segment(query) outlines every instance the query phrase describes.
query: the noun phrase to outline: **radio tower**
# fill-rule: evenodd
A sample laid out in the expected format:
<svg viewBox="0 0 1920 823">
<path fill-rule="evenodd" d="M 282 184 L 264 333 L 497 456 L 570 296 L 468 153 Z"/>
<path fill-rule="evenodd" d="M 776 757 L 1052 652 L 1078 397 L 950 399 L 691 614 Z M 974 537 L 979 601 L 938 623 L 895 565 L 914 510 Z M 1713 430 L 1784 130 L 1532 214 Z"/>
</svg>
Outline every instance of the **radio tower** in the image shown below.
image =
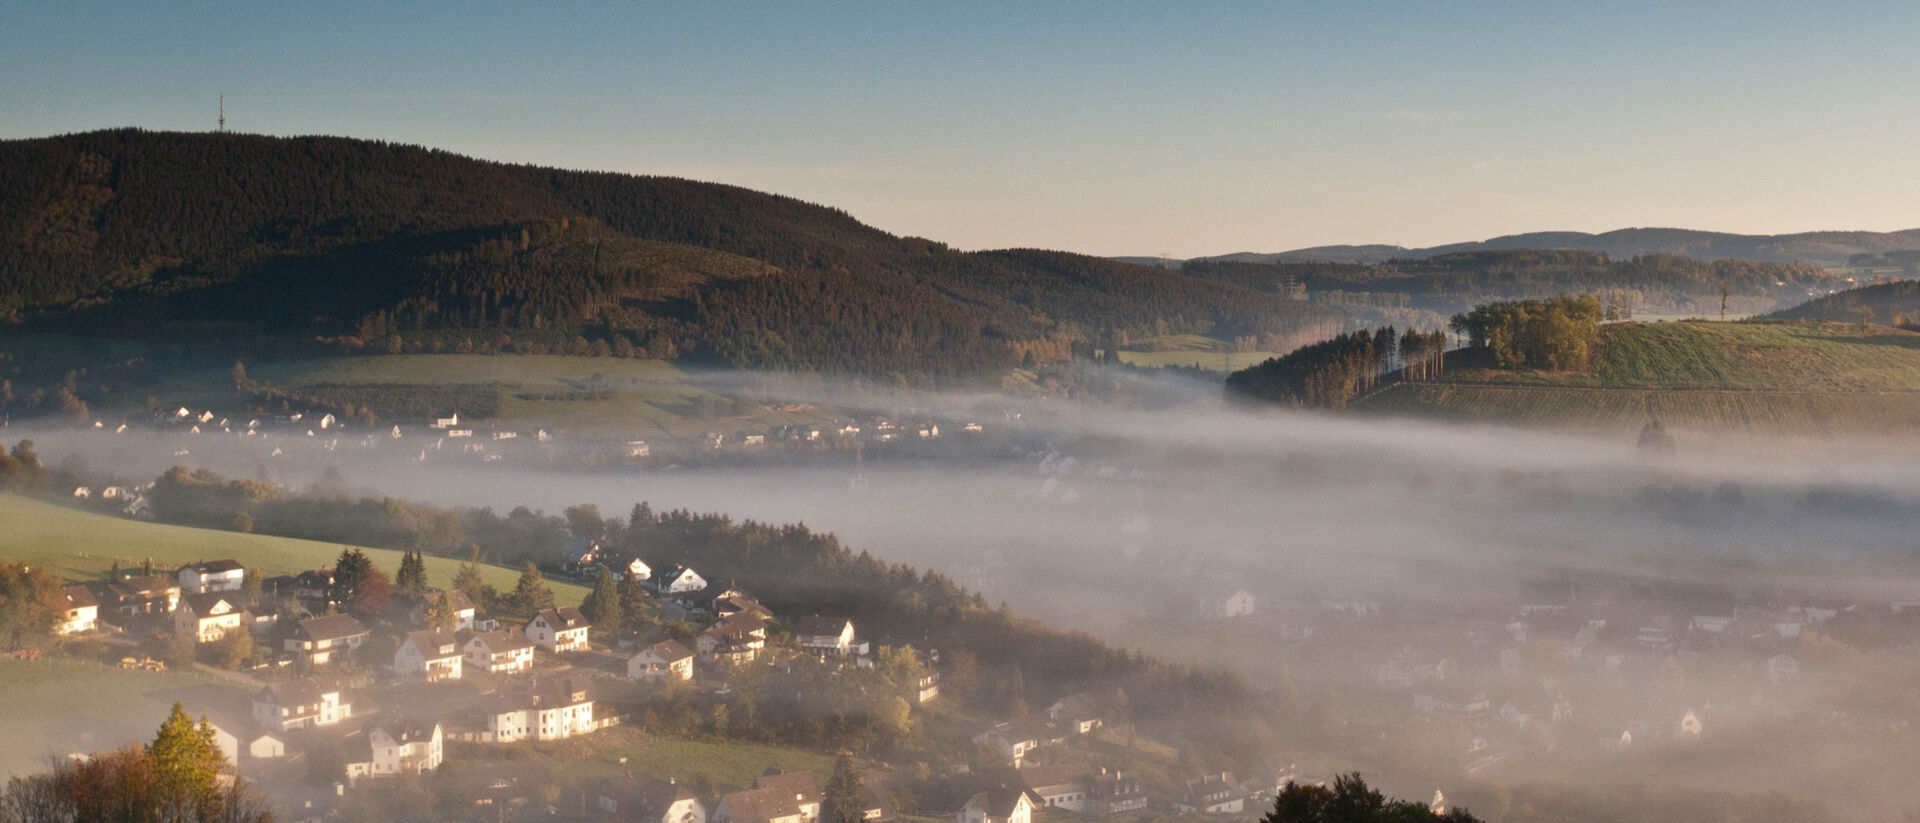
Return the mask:
<svg viewBox="0 0 1920 823">
<path fill-rule="evenodd" d="M 219 109 L 218 130 L 223 133 L 225 129 L 224 102 L 224 94 L 222 93 L 219 99 Z"/>
</svg>

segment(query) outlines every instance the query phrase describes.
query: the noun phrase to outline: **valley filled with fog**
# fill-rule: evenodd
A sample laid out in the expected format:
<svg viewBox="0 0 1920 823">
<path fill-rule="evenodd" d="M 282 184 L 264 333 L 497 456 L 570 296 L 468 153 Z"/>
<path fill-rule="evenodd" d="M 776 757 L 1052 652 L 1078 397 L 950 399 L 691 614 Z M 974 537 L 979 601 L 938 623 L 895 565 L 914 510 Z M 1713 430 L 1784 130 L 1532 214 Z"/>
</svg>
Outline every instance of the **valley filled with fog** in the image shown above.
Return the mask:
<svg viewBox="0 0 1920 823">
<path fill-rule="evenodd" d="M 699 466 L 590 466 L 572 458 L 565 429 L 551 430 L 552 447 L 493 461 L 460 461 L 383 430 L 312 437 L 11 426 L 5 438 L 31 437 L 49 464 L 76 461 L 138 484 L 177 464 L 305 488 L 332 467 L 354 491 L 446 505 L 558 511 L 582 502 L 619 516 L 637 502 L 831 531 L 854 550 L 943 572 L 1013 609 L 1178 663 L 1201 662 L 1238 672 L 1345 732 L 1333 755 L 1290 740 L 1302 765 L 1382 764 L 1381 784 L 1412 797 L 1442 789 L 1495 804 L 1475 786 L 1547 780 L 1601 792 L 1623 785 L 1795 794 L 1849 814 L 1912 806 L 1920 795 L 1865 763 L 1897 764 L 1917 749 L 1904 718 L 1920 697 L 1910 685 L 1920 652 L 1883 631 L 1920 611 L 1920 469 L 1910 446 L 1873 439 L 1758 443 L 1679 432 L 1672 453 L 1641 450 L 1631 432 L 1570 434 L 1405 420 L 1226 408 L 1215 386 L 1158 380 L 1151 411 L 1056 405 L 986 395 L 865 397 L 845 386 L 804 398 L 987 421 L 971 442 L 951 433 L 943 450 L 881 450 Z M 1244 591 L 1249 607 L 1222 605 Z"/>
</svg>

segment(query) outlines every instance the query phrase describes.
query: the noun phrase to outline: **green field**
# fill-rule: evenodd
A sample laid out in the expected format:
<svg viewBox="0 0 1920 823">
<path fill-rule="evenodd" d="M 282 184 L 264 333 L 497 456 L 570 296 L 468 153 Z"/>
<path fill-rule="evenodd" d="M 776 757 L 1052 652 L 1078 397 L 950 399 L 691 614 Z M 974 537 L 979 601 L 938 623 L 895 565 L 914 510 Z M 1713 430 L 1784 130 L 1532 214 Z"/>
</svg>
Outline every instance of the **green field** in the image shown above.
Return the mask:
<svg viewBox="0 0 1920 823">
<path fill-rule="evenodd" d="M 1825 323 L 1746 323 L 1691 321 L 1664 323 L 1627 323 L 1605 326 L 1589 373 L 1550 373 L 1527 370 L 1452 370 L 1448 381 L 1626 388 L 1771 390 L 1784 391 L 1920 391 L 1920 334 L 1879 326 L 1863 329 L 1857 324 Z"/>
<path fill-rule="evenodd" d="M 497 387 L 501 398 L 498 419 L 512 423 L 554 425 L 616 430 L 635 436 L 695 437 L 706 431 L 764 430 L 777 426 L 822 423 L 845 416 L 831 409 L 776 410 L 757 406 L 733 415 L 729 398 L 703 387 L 699 373 L 659 360 L 553 355 L 417 354 L 304 359 L 249 364 L 249 377 L 280 389 L 326 396 L 325 386 L 399 384 L 427 387 L 489 385 Z M 227 408 L 235 403 L 226 369 L 200 370 L 169 381 L 169 393 L 159 398 L 163 406 Z M 590 391 L 610 395 L 599 399 L 539 399 L 539 395 Z M 712 416 L 705 415 L 716 405 L 723 410 Z"/>
<path fill-rule="evenodd" d="M 245 710 L 248 689 L 198 672 L 153 672 L 126 670 L 104 664 L 49 656 L 37 661 L 0 660 L 0 741 L 0 773 L 21 774 L 44 770 L 50 754 L 107 749 L 151 738 L 176 700 L 194 711 L 220 706 L 232 711 Z"/>
<path fill-rule="evenodd" d="M 330 543 L 157 524 L 76 510 L 9 494 L 0 495 L 0 555 L 0 559 L 39 565 L 68 580 L 81 581 L 101 578 L 117 560 L 123 568 L 133 568 L 150 558 L 156 567 L 170 571 L 190 562 L 230 558 L 270 575 L 291 574 L 332 564 L 344 547 Z M 425 557 L 429 584 L 443 587 L 449 584 L 460 563 L 450 558 Z M 584 586 L 557 580 L 548 580 L 559 604 L 576 605 L 586 596 Z M 490 565 L 482 569 L 486 581 L 502 592 L 512 590 L 519 572 Z M 390 575 L 399 567 L 400 551 L 368 548 L 365 552 Z"/>
<path fill-rule="evenodd" d="M 1121 349 L 1117 352 L 1122 362 L 1134 366 L 1151 368 L 1168 366 L 1195 367 L 1218 372 L 1229 372 L 1243 369 L 1280 355 L 1273 352 L 1233 352 L 1223 355 L 1220 350 L 1225 343 L 1202 335 L 1183 334 L 1164 336 L 1151 341 L 1151 350 L 1137 350 Z"/>
<path fill-rule="evenodd" d="M 1591 371 L 1576 373 L 1451 367 L 1443 382 L 1390 386 L 1356 404 L 1357 411 L 1466 421 L 1577 428 L 1599 431 L 1637 430 L 1654 413 L 1670 428 L 1761 435 L 1834 435 L 1873 431 L 1920 431 L 1920 334 L 1854 324 L 1728 323 L 1703 322 L 1631 323 L 1604 327 Z"/>
</svg>

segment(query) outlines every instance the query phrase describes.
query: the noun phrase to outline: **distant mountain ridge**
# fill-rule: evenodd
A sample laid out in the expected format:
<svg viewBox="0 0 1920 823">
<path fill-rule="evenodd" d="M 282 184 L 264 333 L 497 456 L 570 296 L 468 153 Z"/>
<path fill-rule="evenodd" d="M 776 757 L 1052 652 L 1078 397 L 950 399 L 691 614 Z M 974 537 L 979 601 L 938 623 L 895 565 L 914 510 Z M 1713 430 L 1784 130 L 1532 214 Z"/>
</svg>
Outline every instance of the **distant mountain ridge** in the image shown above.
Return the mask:
<svg viewBox="0 0 1920 823">
<path fill-rule="evenodd" d="M 0 327 L 104 336 L 357 341 L 389 351 L 485 350 L 685 357 L 730 366 L 934 377 L 988 374 L 1019 363 L 1063 360 L 1106 336 L 1187 333 L 1306 341 L 1345 319 L 1336 309 L 1104 258 L 1037 250 L 959 252 L 931 240 L 891 235 L 832 208 L 737 187 L 680 179 L 496 163 L 416 146 L 347 138 L 156 132 L 122 129 L 0 143 Z"/>
<path fill-rule="evenodd" d="M 1412 248 L 1390 245 L 1330 245 L 1273 253 L 1245 252 L 1196 258 L 1200 261 L 1268 263 L 1283 262 L 1381 263 L 1396 258 L 1422 258 L 1467 251 L 1534 249 L 1593 251 L 1619 259 L 1651 254 L 1675 255 L 1709 260 L 1729 258 L 1768 262 L 1839 266 L 1856 254 L 1881 254 L 1889 251 L 1920 250 L 1920 229 L 1885 232 L 1849 231 L 1820 231 L 1774 235 L 1752 235 L 1671 228 L 1628 228 L 1596 234 L 1568 231 L 1535 232 L 1501 236 L 1482 241 L 1456 243 L 1424 248 Z M 1176 266 L 1181 262 L 1150 258 L 1126 258 L 1143 262 L 1152 260 Z"/>
</svg>

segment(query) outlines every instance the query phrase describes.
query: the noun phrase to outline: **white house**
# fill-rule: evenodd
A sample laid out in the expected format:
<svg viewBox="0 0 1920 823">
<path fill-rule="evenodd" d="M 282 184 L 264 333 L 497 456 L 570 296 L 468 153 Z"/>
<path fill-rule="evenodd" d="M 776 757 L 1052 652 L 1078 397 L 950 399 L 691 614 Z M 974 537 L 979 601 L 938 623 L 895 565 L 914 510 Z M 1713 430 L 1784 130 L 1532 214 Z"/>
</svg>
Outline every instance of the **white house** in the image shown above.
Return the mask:
<svg viewBox="0 0 1920 823">
<path fill-rule="evenodd" d="M 1030 794 L 1025 789 L 1002 787 L 977 793 L 970 797 L 956 813 L 956 823 L 1031 823 L 1034 804 Z"/>
<path fill-rule="evenodd" d="M 444 592 L 454 615 L 454 631 L 473 631 L 477 610 L 471 599 L 462 591 L 457 589 Z M 431 612 L 436 606 L 442 592 L 429 589 L 413 609 L 410 616 L 416 625 L 426 625 L 431 619 Z"/>
<path fill-rule="evenodd" d="M 596 801 L 599 810 L 614 819 L 652 823 L 706 823 L 707 811 L 691 790 L 673 781 L 626 776 L 602 781 Z"/>
<path fill-rule="evenodd" d="M 824 655 L 868 654 L 868 644 L 858 639 L 851 621 L 844 618 L 828 618 L 812 616 L 800 619 L 793 631 L 796 642 L 802 649 Z"/>
<path fill-rule="evenodd" d="M 353 741 L 353 748 L 346 765 L 346 775 L 351 780 L 363 777 L 388 777 L 433 771 L 441 765 L 443 758 L 443 731 L 439 723 L 394 722 L 372 724 L 363 736 Z"/>
<path fill-rule="evenodd" d="M 505 684 L 489 699 L 483 709 L 487 731 L 494 742 L 513 742 L 521 740 L 556 740 L 590 732 L 597 728 L 593 714 L 593 696 L 590 682 L 584 677 L 542 679 L 531 677 L 526 680 Z"/>
<path fill-rule="evenodd" d="M 664 679 L 686 681 L 692 680 L 694 653 L 677 641 L 669 639 L 652 645 L 631 657 L 627 664 L 628 676 L 635 679 L 654 680 Z"/>
<path fill-rule="evenodd" d="M 182 593 L 233 592 L 242 591 L 245 581 L 245 568 L 236 560 L 225 559 L 198 563 L 184 566 L 177 570 L 176 576 Z"/>
<path fill-rule="evenodd" d="M 233 767 L 238 768 L 247 760 L 272 760 L 286 757 L 286 734 L 267 729 L 250 719 L 245 720 L 223 716 L 216 716 L 208 719 L 209 724 L 213 727 L 215 743 Z"/>
<path fill-rule="evenodd" d="M 302 620 L 297 623 L 294 631 L 285 641 L 285 650 L 296 653 L 311 665 L 322 665 L 348 657 L 361 646 L 370 634 L 366 627 L 350 615 L 336 614 Z"/>
<path fill-rule="evenodd" d="M 652 575 L 652 571 L 649 565 L 636 556 L 628 562 L 622 574 L 622 579 L 631 579 L 643 582 L 648 581 Z"/>
<path fill-rule="evenodd" d="M 750 613 L 742 613 L 717 622 L 699 635 L 696 642 L 697 650 L 710 661 L 726 664 L 752 662 L 765 647 L 767 637 L 766 620 Z"/>
<path fill-rule="evenodd" d="M 252 707 L 254 719 L 268 729 L 278 732 L 335 725 L 352 715 L 351 704 L 341 701 L 341 692 L 336 688 L 323 687 L 311 679 L 271 683 L 253 696 Z"/>
<path fill-rule="evenodd" d="M 1255 599 L 1246 589 L 1237 589 L 1225 595 L 1216 594 L 1203 596 L 1200 604 L 1202 616 L 1225 619 L 1249 615 L 1255 612 Z"/>
<path fill-rule="evenodd" d="M 459 413 L 455 412 L 445 416 L 436 416 L 431 428 L 440 429 L 446 429 L 460 425 Z"/>
<path fill-rule="evenodd" d="M 55 627 L 59 635 L 74 635 L 91 631 L 97 627 L 99 604 L 90 590 L 83 586 L 67 586 L 62 589 L 68 603 L 62 621 Z"/>
<path fill-rule="evenodd" d="M 664 595 L 675 595 L 688 594 L 701 591 L 708 587 L 709 583 L 692 569 L 684 566 L 676 566 L 664 574 L 656 576 L 652 579 L 653 587 L 656 593 Z"/>
<path fill-rule="evenodd" d="M 218 641 L 230 631 L 238 630 L 249 623 L 237 597 L 222 591 L 184 595 L 173 613 L 175 634 L 193 637 L 198 644 Z"/>
<path fill-rule="evenodd" d="M 463 650 L 466 663 L 481 671 L 492 673 L 510 673 L 526 671 L 532 668 L 534 643 L 522 633 L 510 631 L 492 631 L 478 634 L 468 640 Z"/>
<path fill-rule="evenodd" d="M 533 643 L 556 653 L 583 650 L 588 647 L 590 625 L 577 607 L 566 606 L 537 612 L 524 626 L 524 633 Z"/>
<path fill-rule="evenodd" d="M 1000 723 L 973 738 L 975 745 L 991 745 L 999 750 L 1016 769 L 1023 765 L 1026 757 L 1037 749 L 1063 743 L 1068 735 L 1067 728 L 1044 713 L 1036 713 Z"/>
<path fill-rule="evenodd" d="M 436 682 L 461 679 L 462 673 L 462 654 L 455 635 L 442 631 L 415 631 L 409 633 L 396 650 L 393 665 L 396 676 L 407 682 Z"/>
</svg>

